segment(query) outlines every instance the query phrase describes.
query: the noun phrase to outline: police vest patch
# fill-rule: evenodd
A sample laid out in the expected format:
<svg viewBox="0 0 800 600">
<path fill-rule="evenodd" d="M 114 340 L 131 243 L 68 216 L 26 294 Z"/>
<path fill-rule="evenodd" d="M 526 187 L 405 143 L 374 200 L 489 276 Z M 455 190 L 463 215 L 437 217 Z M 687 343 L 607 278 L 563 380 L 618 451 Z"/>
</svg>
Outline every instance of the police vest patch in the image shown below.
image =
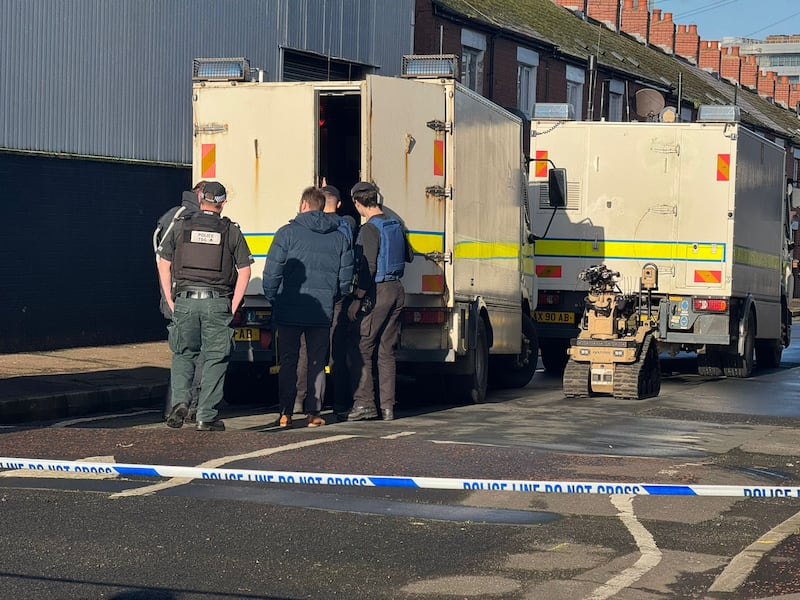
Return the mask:
<svg viewBox="0 0 800 600">
<path fill-rule="evenodd" d="M 220 232 L 205 231 L 191 230 L 190 242 L 195 243 L 217 245 L 221 244 L 222 236 Z"/>
</svg>

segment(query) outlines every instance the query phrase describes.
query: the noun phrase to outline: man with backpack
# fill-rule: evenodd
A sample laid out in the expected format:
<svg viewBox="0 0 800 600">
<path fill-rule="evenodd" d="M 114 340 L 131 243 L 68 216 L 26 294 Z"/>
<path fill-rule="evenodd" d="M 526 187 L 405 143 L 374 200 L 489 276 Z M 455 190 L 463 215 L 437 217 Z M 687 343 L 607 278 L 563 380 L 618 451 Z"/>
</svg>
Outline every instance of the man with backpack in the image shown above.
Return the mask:
<svg viewBox="0 0 800 600">
<path fill-rule="evenodd" d="M 156 228 L 153 233 L 153 249 L 158 264 L 158 247 L 163 239 L 172 229 L 178 219 L 182 216 L 188 216 L 201 210 L 199 202 L 207 182 L 203 180 L 195 185 L 192 190 L 184 191 L 182 195 L 181 204 L 171 208 L 158 219 Z M 196 415 L 203 361 L 203 355 L 199 354 L 195 366 L 195 377 L 191 387 L 190 400 L 186 422 L 191 423 L 196 422 Z M 173 324 L 171 311 L 165 297 L 163 290 L 159 284 L 160 292 L 160 311 L 168 322 L 167 327 L 168 333 Z M 164 417 L 168 416 L 172 406 L 171 385 L 168 381 L 167 392 L 165 400 Z"/>
</svg>

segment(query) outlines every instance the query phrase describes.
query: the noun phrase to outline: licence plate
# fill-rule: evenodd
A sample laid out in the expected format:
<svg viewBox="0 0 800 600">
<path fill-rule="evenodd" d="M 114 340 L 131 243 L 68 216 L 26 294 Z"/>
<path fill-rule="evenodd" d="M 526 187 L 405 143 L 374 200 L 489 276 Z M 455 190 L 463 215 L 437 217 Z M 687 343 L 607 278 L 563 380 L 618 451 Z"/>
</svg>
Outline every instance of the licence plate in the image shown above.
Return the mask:
<svg viewBox="0 0 800 600">
<path fill-rule="evenodd" d="M 236 342 L 255 341 L 259 341 L 260 337 L 260 330 L 257 328 L 235 328 L 234 331 L 233 340 Z"/>
<path fill-rule="evenodd" d="M 575 314 L 571 312 L 540 311 L 534 311 L 534 317 L 537 322 L 548 323 L 566 323 L 571 324 L 575 322 Z"/>
</svg>

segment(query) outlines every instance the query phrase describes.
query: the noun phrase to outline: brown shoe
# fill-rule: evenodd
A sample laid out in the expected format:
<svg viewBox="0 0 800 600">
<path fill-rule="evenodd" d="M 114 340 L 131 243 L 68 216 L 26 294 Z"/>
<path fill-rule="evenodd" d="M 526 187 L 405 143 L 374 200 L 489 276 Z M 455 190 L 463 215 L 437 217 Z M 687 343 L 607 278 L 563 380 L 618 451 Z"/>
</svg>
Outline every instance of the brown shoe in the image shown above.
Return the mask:
<svg viewBox="0 0 800 600">
<path fill-rule="evenodd" d="M 282 428 L 291 428 L 292 426 L 292 420 L 291 416 L 285 414 L 280 416 L 279 425 Z"/>
<path fill-rule="evenodd" d="M 317 427 L 322 426 L 326 424 L 325 420 L 318 415 L 312 415 L 308 414 L 307 417 L 307 427 Z"/>
</svg>

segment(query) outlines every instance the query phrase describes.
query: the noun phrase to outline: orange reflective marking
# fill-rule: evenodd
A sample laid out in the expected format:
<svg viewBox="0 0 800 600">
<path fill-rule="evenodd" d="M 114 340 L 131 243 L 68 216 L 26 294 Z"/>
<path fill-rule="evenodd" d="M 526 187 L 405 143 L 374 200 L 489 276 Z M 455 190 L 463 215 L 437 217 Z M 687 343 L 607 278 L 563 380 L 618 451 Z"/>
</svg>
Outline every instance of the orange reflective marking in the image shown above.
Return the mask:
<svg viewBox="0 0 800 600">
<path fill-rule="evenodd" d="M 721 283 L 721 278 L 722 272 L 718 270 L 694 270 L 694 282 L 705 283 Z"/>
<path fill-rule="evenodd" d="M 547 161 L 548 157 L 548 151 L 543 151 L 537 150 L 535 154 L 535 158 L 536 160 L 534 168 L 535 178 L 544 178 L 548 176 L 548 167 L 549 165 Z"/>
<path fill-rule="evenodd" d="M 434 275 L 422 275 L 422 291 L 427 292 L 444 292 L 444 277 L 440 274 L 436 274 Z"/>
<path fill-rule="evenodd" d="M 559 265 L 536 265 L 536 276 L 544 278 L 562 278 L 562 267 Z"/>
<path fill-rule="evenodd" d="M 717 181 L 730 181 L 730 154 L 718 154 L 717 165 Z"/>
<path fill-rule="evenodd" d="M 433 157 L 433 170 L 435 176 L 444 176 L 444 140 L 434 140 Z"/>
<path fill-rule="evenodd" d="M 203 179 L 208 178 L 216 178 L 216 144 L 201 144 L 201 176 Z"/>
</svg>

